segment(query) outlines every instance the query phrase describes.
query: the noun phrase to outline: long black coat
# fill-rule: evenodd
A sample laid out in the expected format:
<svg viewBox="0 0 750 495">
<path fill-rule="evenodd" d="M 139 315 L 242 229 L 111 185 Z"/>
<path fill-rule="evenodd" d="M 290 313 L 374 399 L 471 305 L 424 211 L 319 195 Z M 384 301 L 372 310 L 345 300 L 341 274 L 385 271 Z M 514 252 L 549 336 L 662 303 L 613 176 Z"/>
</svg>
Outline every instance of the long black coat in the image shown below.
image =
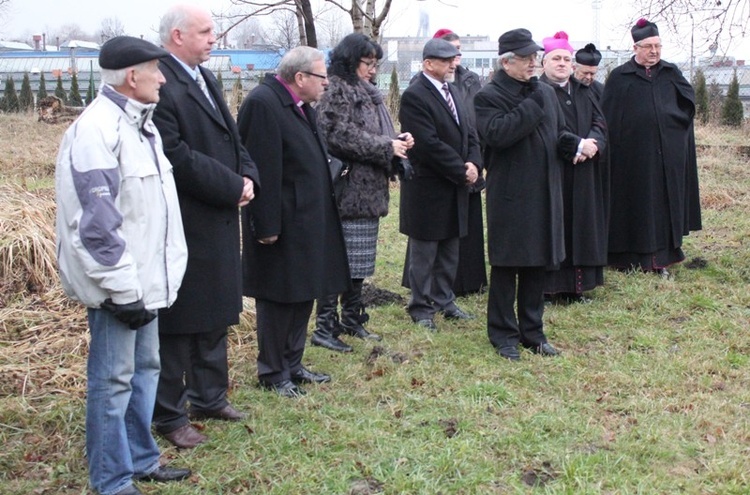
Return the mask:
<svg viewBox="0 0 750 495">
<path fill-rule="evenodd" d="M 302 106 L 306 116 L 302 115 L 288 91 L 273 75 L 267 75 L 264 81 L 247 96 L 238 113 L 238 125 L 248 150 L 258 166 L 263 188 L 250 205 L 242 210 L 243 224 L 253 232 L 244 242 L 245 295 L 281 303 L 297 303 L 344 292 L 349 288 L 350 277 L 344 240 L 329 171 L 326 146 L 317 128 L 315 110 L 306 104 Z M 275 244 L 263 245 L 256 240 L 278 235 Z"/>
<path fill-rule="evenodd" d="M 399 118 L 403 131 L 412 133 L 416 145 L 407 153 L 416 174 L 411 180 L 401 181 L 400 232 L 420 240 L 433 241 L 465 236 L 468 229 L 468 191 L 466 187 L 466 162 L 473 162 L 481 172 L 481 158 L 477 136 L 469 121 L 462 102 L 452 88 L 451 92 L 461 125 L 457 124 L 443 96 L 424 74 L 420 74 L 419 79 L 409 86 L 402 96 Z"/>
<path fill-rule="evenodd" d="M 180 334 L 212 331 L 238 323 L 242 305 L 242 287 L 240 247 L 240 230 L 238 204 L 243 188 L 243 175 L 252 178 L 257 190 L 259 183 L 258 171 L 241 143 L 236 125 L 221 95 L 215 78 L 211 72 L 201 67 L 200 70 L 217 105 L 218 111 L 211 106 L 195 81 L 173 57 L 165 57 L 159 65 L 167 81 L 160 91 L 160 98 L 153 119 L 162 136 L 165 154 L 173 165 L 188 249 L 187 269 L 176 302 L 170 309 L 160 312 L 159 332 Z"/>
<path fill-rule="evenodd" d="M 593 158 L 574 164 L 570 160 L 563 163 L 563 193 L 566 258 L 563 265 L 574 266 L 605 266 L 607 262 L 607 250 L 609 195 L 609 174 L 606 124 L 594 90 L 571 78 L 565 90 L 542 75 L 541 80 L 550 84 L 559 100 L 566 122 L 566 128 L 580 139 L 589 138 L 596 139 L 599 152 Z"/>
<path fill-rule="evenodd" d="M 645 69 L 631 60 L 613 70 L 606 82 L 601 104 L 610 130 L 610 151 L 612 190 L 609 248 L 610 253 L 653 253 L 661 250 L 681 248 L 683 235 L 701 228 L 701 218 L 693 123 L 695 108 L 693 89 L 675 65 L 662 61 L 651 72 L 651 77 L 647 76 Z"/>
<path fill-rule="evenodd" d="M 562 189 L 562 162 L 560 150 L 565 149 L 566 159 L 572 159 L 571 148 L 574 156 L 578 140 L 565 130 L 564 118 L 553 89 L 547 85 L 539 83 L 544 99 L 544 108 L 526 96 L 530 86 L 509 77 L 504 71 L 498 71 L 490 82 L 477 93 L 475 100 L 478 133 L 484 146 L 484 161 L 487 172 L 486 210 L 487 215 L 489 260 L 492 266 L 507 267 L 555 267 L 565 258 Z"/>
</svg>

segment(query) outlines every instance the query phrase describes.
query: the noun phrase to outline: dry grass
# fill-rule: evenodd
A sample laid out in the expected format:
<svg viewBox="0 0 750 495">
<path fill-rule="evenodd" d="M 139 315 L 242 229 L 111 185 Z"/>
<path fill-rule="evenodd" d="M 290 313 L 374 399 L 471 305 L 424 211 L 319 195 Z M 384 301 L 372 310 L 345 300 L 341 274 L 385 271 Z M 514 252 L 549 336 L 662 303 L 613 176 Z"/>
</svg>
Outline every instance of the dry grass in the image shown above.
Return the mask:
<svg viewBox="0 0 750 495">
<path fill-rule="evenodd" d="M 254 388 L 255 329 L 253 301 L 247 300 L 241 324 L 229 334 L 234 403 L 252 413 L 243 425 L 204 424 L 213 440 L 207 447 L 184 453 L 166 446 L 164 454 L 201 471 L 186 484 L 146 487 L 145 493 L 366 493 L 359 484 L 388 493 L 748 493 L 746 453 L 750 450 L 750 431 L 747 418 L 750 342 L 745 335 L 750 321 L 747 285 L 750 281 L 747 233 L 750 229 L 750 169 L 737 147 L 750 143 L 750 136 L 734 134 L 700 150 L 701 186 L 705 231 L 688 237 L 688 249 L 710 261 L 706 269 L 690 269 L 687 262 L 677 269 L 678 282 L 608 272 L 607 286 L 596 291 L 596 302 L 587 306 L 550 308 L 545 316 L 550 335 L 567 352 L 562 360 L 526 359 L 516 368 L 497 362 L 488 347 L 482 319 L 452 328 L 431 336 L 413 330 L 399 306 L 379 308 L 373 318 L 386 338 L 379 350 L 355 341 L 355 353 L 344 356 L 311 347 L 305 361 L 335 374 L 335 383 L 314 388 L 305 400 L 289 403 Z M 53 238 L 54 200 L 50 189 L 54 158 L 63 127 L 36 123 L 31 117 L 0 117 L 0 443 L 0 493 L 85 494 L 86 468 L 82 453 L 87 338 L 84 308 L 68 301 L 59 287 Z M 405 241 L 397 234 L 395 208 L 382 227 L 376 284 L 397 289 Z M 480 315 L 487 295 L 462 299 L 465 309 Z M 699 141 L 710 138 L 707 130 L 699 129 Z"/>
</svg>

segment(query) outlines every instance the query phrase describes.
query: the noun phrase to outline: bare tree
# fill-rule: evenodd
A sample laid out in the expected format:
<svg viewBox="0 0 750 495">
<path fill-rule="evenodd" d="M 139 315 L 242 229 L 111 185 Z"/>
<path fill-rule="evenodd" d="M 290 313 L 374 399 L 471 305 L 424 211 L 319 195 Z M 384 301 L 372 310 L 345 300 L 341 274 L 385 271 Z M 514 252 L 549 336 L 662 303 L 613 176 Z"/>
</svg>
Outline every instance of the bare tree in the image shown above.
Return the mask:
<svg viewBox="0 0 750 495">
<path fill-rule="evenodd" d="M 284 51 L 292 49 L 300 44 L 298 19 L 295 13 L 287 10 L 288 11 L 278 11 L 272 15 L 272 24 L 267 39 L 269 43 L 276 48 Z"/>
<path fill-rule="evenodd" d="M 125 34 L 125 29 L 123 23 L 116 17 L 108 17 L 103 19 L 97 34 L 101 41 L 103 42 L 111 38 Z"/>
<path fill-rule="evenodd" d="M 319 14 L 316 19 L 316 28 L 319 36 L 319 40 L 323 47 L 335 47 L 343 37 L 351 31 L 348 22 L 343 21 L 342 12 L 338 9 L 334 9 Z"/>
<path fill-rule="evenodd" d="M 59 41 L 60 45 L 66 41 L 74 40 L 99 41 L 93 36 L 85 32 L 78 24 L 72 23 L 67 23 L 54 30 L 47 31 L 49 32 L 48 42 L 54 40 L 55 44 Z"/>
<path fill-rule="evenodd" d="M 243 11 L 239 13 L 226 16 L 234 22 L 225 33 L 249 17 L 268 15 L 274 12 L 286 10 L 292 10 L 297 17 L 299 26 L 300 43 L 310 46 L 317 47 L 316 17 L 313 11 L 310 0 L 231 0 L 232 4 L 242 9 L 249 8 L 250 12 Z M 380 40 L 381 29 L 385 22 L 390 11 L 392 0 L 383 0 L 382 7 L 379 11 L 376 6 L 377 0 L 323 0 L 328 4 L 333 5 L 347 14 L 351 20 L 353 31 L 363 33 L 375 40 Z"/>
<path fill-rule="evenodd" d="M 662 21 L 666 23 L 670 31 L 684 35 L 686 30 L 691 30 L 697 48 L 708 48 L 714 53 L 723 41 L 727 42 L 726 50 L 733 40 L 745 37 L 749 34 L 750 22 L 750 0 L 634 0 L 634 5 L 640 14 L 655 22 Z"/>
<path fill-rule="evenodd" d="M 268 44 L 266 31 L 258 18 L 252 17 L 238 25 L 231 31 L 232 34 L 231 43 L 234 47 L 247 49 L 257 44 Z"/>
</svg>

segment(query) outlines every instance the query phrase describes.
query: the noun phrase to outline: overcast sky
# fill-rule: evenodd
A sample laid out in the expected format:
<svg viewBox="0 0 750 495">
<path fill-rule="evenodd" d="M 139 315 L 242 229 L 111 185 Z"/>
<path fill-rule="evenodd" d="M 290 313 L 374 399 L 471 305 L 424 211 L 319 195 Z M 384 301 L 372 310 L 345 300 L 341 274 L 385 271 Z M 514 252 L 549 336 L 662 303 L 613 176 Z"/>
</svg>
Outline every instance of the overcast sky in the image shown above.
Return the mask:
<svg viewBox="0 0 750 495">
<path fill-rule="evenodd" d="M 541 0 L 513 2 L 498 0 L 393 0 L 391 19 L 385 29 L 385 36 L 417 36 L 421 10 L 429 14 L 430 32 L 446 27 L 462 35 L 489 35 L 494 41 L 502 32 L 519 27 L 528 28 L 538 42 L 560 30 L 566 31 L 576 47 L 580 47 L 580 42 L 594 41 L 594 13 L 591 0 Z M 28 38 L 32 34 L 55 31 L 66 24 L 78 24 L 84 32 L 93 33 L 99 29 L 103 19 L 115 17 L 121 21 L 127 33 L 155 40 L 159 18 L 168 7 L 174 4 L 175 0 L 130 0 L 105 3 L 101 0 L 11 0 L 0 22 L 0 39 Z M 637 15 L 626 0 L 601 0 L 598 48 L 629 49 L 632 44 L 627 24 Z M 690 49 L 689 34 L 685 33 L 679 40 L 661 28 L 664 45 L 663 57 L 668 60 L 680 61 L 689 59 Z M 203 0 L 198 3 L 217 14 L 235 9 L 229 0 Z M 735 43 L 728 54 L 750 61 L 750 39 L 741 44 Z M 706 56 L 698 47 L 700 41 L 696 39 L 695 56 Z"/>
</svg>

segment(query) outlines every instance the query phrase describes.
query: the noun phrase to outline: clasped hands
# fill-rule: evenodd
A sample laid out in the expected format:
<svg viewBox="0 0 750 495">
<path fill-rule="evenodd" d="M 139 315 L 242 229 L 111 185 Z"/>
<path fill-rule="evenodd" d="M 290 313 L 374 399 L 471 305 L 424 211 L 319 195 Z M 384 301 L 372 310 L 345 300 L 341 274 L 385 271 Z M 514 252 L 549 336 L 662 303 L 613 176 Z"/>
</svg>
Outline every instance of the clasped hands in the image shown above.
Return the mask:
<svg viewBox="0 0 750 495">
<path fill-rule="evenodd" d="M 576 156 L 573 160 L 573 164 L 577 164 L 594 157 L 598 151 L 598 149 L 595 138 L 582 139 L 583 146 L 580 154 Z"/>
</svg>

